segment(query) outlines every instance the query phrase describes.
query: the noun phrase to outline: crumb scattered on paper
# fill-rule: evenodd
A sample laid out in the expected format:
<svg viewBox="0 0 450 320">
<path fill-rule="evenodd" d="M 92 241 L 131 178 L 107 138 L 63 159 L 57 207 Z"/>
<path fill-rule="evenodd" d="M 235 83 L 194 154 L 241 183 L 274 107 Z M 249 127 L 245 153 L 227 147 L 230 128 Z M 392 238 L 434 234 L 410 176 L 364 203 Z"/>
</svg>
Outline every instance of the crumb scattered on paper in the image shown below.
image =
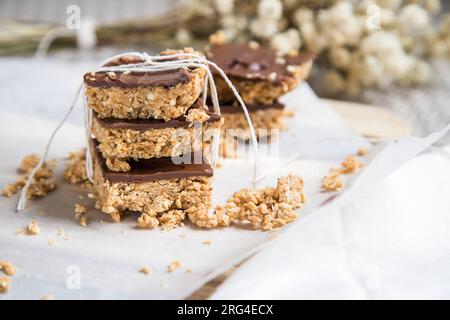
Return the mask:
<svg viewBox="0 0 450 320">
<path fill-rule="evenodd" d="M 187 273 L 192 273 L 192 269 L 188 268 L 184 271 Z"/>
<path fill-rule="evenodd" d="M 49 240 L 48 243 L 49 246 L 53 246 L 56 245 L 56 241 L 54 240 Z"/>
<path fill-rule="evenodd" d="M 72 184 L 80 184 L 88 181 L 86 170 L 86 166 L 85 157 L 86 149 L 79 150 L 81 151 L 73 152 L 69 153 L 69 157 L 66 163 L 66 167 L 64 171 L 64 176 L 65 180 Z"/>
<path fill-rule="evenodd" d="M 210 240 L 204 240 L 203 243 L 205 245 L 211 245 L 212 243 L 212 241 Z"/>
<path fill-rule="evenodd" d="M 179 261 L 177 260 L 173 261 L 168 267 L 168 272 L 172 272 L 178 269 L 181 265 Z"/>
<path fill-rule="evenodd" d="M 227 201 L 226 206 L 216 206 L 216 214 L 223 216 L 227 216 L 230 222 L 237 220 L 238 221 L 250 222 L 255 229 L 269 230 L 280 227 L 297 219 L 298 215 L 295 209 L 302 207 L 306 200 L 303 188 L 303 180 L 299 177 L 292 174 L 288 176 L 279 178 L 276 187 L 271 187 L 260 189 L 247 188 L 234 193 L 233 197 Z"/>
<path fill-rule="evenodd" d="M 0 293 L 5 293 L 9 291 L 10 289 L 11 279 L 8 277 L 3 275 L 1 276 L 0 277 Z"/>
<path fill-rule="evenodd" d="M 28 225 L 27 230 L 27 234 L 30 235 L 38 235 L 40 233 L 40 229 L 36 220 L 31 220 L 29 224 Z"/>
<path fill-rule="evenodd" d="M 152 269 L 149 267 L 145 266 L 143 267 L 138 271 L 140 272 L 147 275 L 151 273 Z"/>
<path fill-rule="evenodd" d="M 46 295 L 42 296 L 41 300 L 54 300 L 55 298 L 53 294 L 44 294 Z"/>
<path fill-rule="evenodd" d="M 42 197 L 47 195 L 48 193 L 56 188 L 56 184 L 53 178 L 53 172 L 56 165 L 56 160 L 45 161 L 44 163 L 34 176 L 27 193 L 27 198 L 29 199 L 33 197 Z M 15 183 L 6 185 L 2 191 L 1 194 L 6 197 L 10 197 L 20 191 L 25 185 L 30 174 L 39 161 L 39 157 L 36 155 L 27 155 L 22 160 L 18 170 L 21 174 Z"/>
<path fill-rule="evenodd" d="M 340 171 L 343 174 L 349 174 L 353 173 L 364 166 L 364 164 L 358 160 L 355 156 L 351 155 L 349 155 L 341 164 L 342 167 Z"/>
<path fill-rule="evenodd" d="M 86 206 L 82 204 L 76 203 L 75 206 L 74 211 L 75 215 L 75 219 L 77 219 L 82 227 L 86 227 L 87 225 L 87 217 L 86 212 L 87 214 L 87 208 Z"/>
<path fill-rule="evenodd" d="M 322 191 L 325 192 L 338 192 L 342 190 L 344 186 L 344 184 L 340 176 L 340 170 L 334 168 L 330 170 L 330 171 L 327 175 L 323 177 L 322 182 Z"/>
<path fill-rule="evenodd" d="M 16 269 L 10 262 L 6 261 L 0 261 L 0 271 L 3 271 L 6 275 L 11 276 L 15 275 L 16 271 Z"/>
<path fill-rule="evenodd" d="M 358 150 L 357 155 L 362 157 L 367 155 L 368 153 L 368 149 L 364 147 L 362 147 Z"/>
</svg>

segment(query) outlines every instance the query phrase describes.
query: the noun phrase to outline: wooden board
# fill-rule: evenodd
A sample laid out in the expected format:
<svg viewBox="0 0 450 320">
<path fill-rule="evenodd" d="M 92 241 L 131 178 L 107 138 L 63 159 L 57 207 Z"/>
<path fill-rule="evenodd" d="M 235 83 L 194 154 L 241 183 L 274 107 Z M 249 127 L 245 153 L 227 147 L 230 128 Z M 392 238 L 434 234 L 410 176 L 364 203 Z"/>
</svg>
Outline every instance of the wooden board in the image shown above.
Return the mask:
<svg viewBox="0 0 450 320">
<path fill-rule="evenodd" d="M 371 138 L 396 138 L 411 134 L 412 128 L 410 124 L 404 119 L 392 111 L 379 107 L 370 105 L 326 99 L 321 99 L 325 102 L 330 104 L 341 116 L 348 125 L 356 132 L 363 136 Z M 189 300 L 195 300 L 208 299 L 213 293 L 227 278 L 231 274 L 240 266 L 238 265 L 228 270 L 204 285 L 187 298 Z"/>
</svg>

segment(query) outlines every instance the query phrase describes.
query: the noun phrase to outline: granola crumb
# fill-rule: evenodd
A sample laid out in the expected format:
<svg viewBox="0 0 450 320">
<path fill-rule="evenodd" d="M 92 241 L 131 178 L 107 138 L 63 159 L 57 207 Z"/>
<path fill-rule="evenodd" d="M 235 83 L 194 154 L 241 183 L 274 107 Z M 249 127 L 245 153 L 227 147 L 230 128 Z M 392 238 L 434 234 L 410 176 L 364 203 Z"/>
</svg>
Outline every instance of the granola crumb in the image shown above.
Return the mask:
<svg viewBox="0 0 450 320">
<path fill-rule="evenodd" d="M 151 215 L 146 213 L 142 213 L 138 219 L 138 227 L 144 229 L 151 229 L 156 227 L 159 225 L 159 221 L 158 220 L 155 216 L 157 214 Z"/>
<path fill-rule="evenodd" d="M 49 246 L 53 246 L 56 245 L 56 241 L 54 240 L 49 240 L 48 243 Z"/>
<path fill-rule="evenodd" d="M 74 208 L 75 218 L 76 219 L 79 221 L 80 226 L 85 227 L 87 226 L 87 217 L 86 212 L 87 214 L 87 208 L 86 206 L 82 204 L 76 203 Z"/>
<path fill-rule="evenodd" d="M 350 174 L 356 171 L 364 166 L 365 165 L 354 157 L 356 156 L 350 155 L 341 163 L 341 165 L 342 167 L 340 171 L 342 174 Z"/>
<path fill-rule="evenodd" d="M 11 279 L 9 277 L 2 275 L 4 276 L 0 276 L 0 293 L 5 293 L 9 291 L 10 289 Z"/>
<path fill-rule="evenodd" d="M 368 149 L 364 147 L 362 147 L 358 150 L 357 154 L 358 156 L 363 157 L 367 155 L 368 153 Z"/>
<path fill-rule="evenodd" d="M 22 227 L 18 227 L 16 231 L 16 235 L 23 235 L 25 233 L 23 228 Z"/>
<path fill-rule="evenodd" d="M 168 267 L 168 271 L 169 273 L 174 271 L 178 269 L 181 265 L 179 261 L 177 260 L 173 261 Z"/>
<path fill-rule="evenodd" d="M 192 273 L 192 269 L 190 268 L 188 268 L 184 271 L 187 273 Z"/>
<path fill-rule="evenodd" d="M 41 300 L 54 300 L 55 298 L 53 294 L 44 294 L 46 295 L 42 296 Z"/>
<path fill-rule="evenodd" d="M 145 266 L 143 267 L 138 271 L 140 272 L 147 275 L 151 273 L 152 271 L 153 270 L 149 267 Z"/>
<path fill-rule="evenodd" d="M 53 172 L 56 165 L 56 160 L 50 160 L 44 162 L 44 163 L 35 174 L 28 190 L 27 194 L 27 198 L 30 199 L 34 197 L 43 197 L 56 188 L 56 184 L 53 178 Z M 23 158 L 18 169 L 21 174 L 18 179 L 14 183 L 6 185 L 0 194 L 5 197 L 11 197 L 22 189 L 25 185 L 30 174 L 40 160 L 38 156 L 33 154 L 34 155 L 28 155 Z"/>
<path fill-rule="evenodd" d="M 28 225 L 27 230 L 27 234 L 30 235 L 38 235 L 40 233 L 40 229 L 38 225 L 37 221 L 33 220 L 32 219 Z"/>
<path fill-rule="evenodd" d="M 203 243 L 205 245 L 211 245 L 212 243 L 212 241 L 210 240 L 204 240 Z"/>
<path fill-rule="evenodd" d="M 181 238 L 185 238 L 188 236 L 185 234 L 180 234 L 179 237 Z"/>
<path fill-rule="evenodd" d="M 338 192 L 342 190 L 344 186 L 344 185 L 340 177 L 340 170 L 335 169 L 331 169 L 328 175 L 324 176 L 322 180 L 322 191 L 325 192 Z"/>
<path fill-rule="evenodd" d="M 70 152 L 66 165 L 66 169 L 65 169 L 63 174 L 66 181 L 72 184 L 80 184 L 88 181 L 86 170 L 86 166 L 85 157 L 86 149 L 81 150 L 76 152 Z"/>
<path fill-rule="evenodd" d="M 0 261 L 0 271 L 3 271 L 6 275 L 11 276 L 15 275 L 16 271 L 16 269 L 10 262 L 6 261 Z"/>
<path fill-rule="evenodd" d="M 208 120 L 210 117 L 206 112 L 205 110 L 199 109 L 190 109 L 185 117 L 187 121 L 187 122 L 191 123 L 191 126 L 194 122 L 198 122 L 202 123 Z"/>
<path fill-rule="evenodd" d="M 288 176 L 279 178 L 276 188 L 272 187 L 261 189 L 255 189 L 249 188 L 241 190 L 235 193 L 232 198 L 228 200 L 225 206 L 216 206 L 216 214 L 226 215 L 230 222 L 235 220 L 245 222 L 250 222 L 255 229 L 261 229 L 267 231 L 283 226 L 297 219 L 298 215 L 294 209 L 302 207 L 306 200 L 303 190 L 303 180 L 299 177 L 292 174 Z"/>
</svg>

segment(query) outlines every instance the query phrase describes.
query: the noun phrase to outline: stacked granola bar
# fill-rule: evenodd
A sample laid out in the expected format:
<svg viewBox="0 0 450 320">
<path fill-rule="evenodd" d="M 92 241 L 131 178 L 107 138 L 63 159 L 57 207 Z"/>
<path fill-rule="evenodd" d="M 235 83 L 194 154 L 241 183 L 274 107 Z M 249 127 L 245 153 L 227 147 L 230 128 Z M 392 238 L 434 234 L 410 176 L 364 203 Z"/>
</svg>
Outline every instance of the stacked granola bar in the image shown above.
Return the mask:
<svg viewBox="0 0 450 320">
<path fill-rule="evenodd" d="M 309 75 L 313 59 L 313 55 L 295 53 L 283 55 L 279 55 L 276 51 L 261 47 L 255 42 L 244 44 L 228 43 L 217 37 L 213 37 L 210 46 L 206 53 L 207 58 L 218 65 L 226 74 L 238 91 L 249 111 L 255 129 L 259 138 L 271 135 L 271 129 L 283 129 L 284 105 L 278 102 L 278 98 L 294 88 Z M 249 138 L 248 124 L 241 109 L 229 87 L 222 78 L 218 76 L 217 71 L 213 69 L 214 78 L 221 103 L 221 112 L 224 119 L 223 131 L 227 136 L 232 135 L 245 140 Z"/>
<path fill-rule="evenodd" d="M 214 131 L 219 130 L 222 122 L 220 116 L 208 110 L 201 96 L 205 85 L 206 75 L 205 69 L 198 67 L 184 67 L 177 69 L 153 71 L 134 71 L 131 67 L 123 71 L 103 71 L 85 73 L 84 80 L 88 107 L 93 110 L 91 130 L 93 138 L 90 146 L 93 157 L 93 168 L 94 184 L 97 194 L 97 207 L 117 221 L 125 212 L 140 212 L 139 224 L 143 227 L 154 227 L 158 225 L 168 228 L 179 225 L 184 219 L 186 214 L 191 215 L 206 214 L 211 206 L 211 181 L 213 174 L 213 169 L 205 150 L 210 146 Z M 105 67 L 133 65 L 144 62 L 143 58 L 133 55 L 120 57 L 108 63 Z M 194 53 L 191 48 L 181 51 L 164 51 L 160 55 L 183 53 Z"/>
</svg>

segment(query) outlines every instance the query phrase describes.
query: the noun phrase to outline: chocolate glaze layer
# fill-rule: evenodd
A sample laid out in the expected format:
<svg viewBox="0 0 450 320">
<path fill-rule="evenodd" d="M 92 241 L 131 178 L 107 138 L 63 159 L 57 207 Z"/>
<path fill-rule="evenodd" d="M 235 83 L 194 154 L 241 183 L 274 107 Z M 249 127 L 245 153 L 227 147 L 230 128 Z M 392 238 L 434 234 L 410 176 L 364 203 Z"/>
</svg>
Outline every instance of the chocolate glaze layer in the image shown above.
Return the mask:
<svg viewBox="0 0 450 320">
<path fill-rule="evenodd" d="M 284 109 L 285 105 L 281 103 L 277 102 L 274 103 L 269 105 L 261 104 L 251 104 L 253 105 L 246 104 L 247 110 L 250 112 L 255 112 L 259 110 L 276 109 L 280 110 Z M 237 103 L 220 104 L 221 109 L 221 113 L 243 113 L 243 111 L 240 105 L 236 102 Z"/>
<path fill-rule="evenodd" d="M 176 85 L 180 83 L 186 83 L 190 81 L 193 75 L 187 69 L 179 69 L 177 70 L 172 70 L 153 72 L 114 72 L 115 76 L 109 76 L 107 72 L 86 73 L 83 77 L 85 84 L 94 87 L 106 88 L 107 87 L 121 87 L 126 88 L 162 86 L 168 88 Z M 137 57 L 128 56 L 126 57 L 122 57 L 105 65 L 106 66 L 115 66 L 138 63 L 144 61 Z"/>
<path fill-rule="evenodd" d="M 101 168 L 103 177 L 111 183 L 116 183 L 120 182 L 127 183 L 141 183 L 162 180 L 166 180 L 193 177 L 207 176 L 208 177 L 213 176 L 213 171 L 211 165 L 202 157 L 201 153 L 192 153 L 184 157 L 186 157 L 191 159 L 192 164 L 176 164 L 173 162 L 171 157 L 162 158 L 144 159 L 137 161 L 130 160 L 131 170 L 127 172 L 114 172 L 109 170 L 106 165 L 106 161 L 101 155 L 97 148 L 98 143 L 95 139 L 91 139 L 91 146 L 95 161 L 99 163 Z M 200 164 L 194 164 L 194 160 L 199 160 Z"/>
<path fill-rule="evenodd" d="M 221 45 L 213 45 L 206 55 L 209 60 L 217 64 L 230 77 L 244 79 L 265 80 L 275 84 L 280 84 L 286 80 L 292 79 L 293 74 L 288 71 L 288 66 L 299 66 L 311 61 L 315 57 L 311 54 L 285 55 L 281 57 L 277 57 L 276 51 L 268 48 L 261 47 L 254 49 L 246 44 L 226 43 Z M 273 73 L 277 74 L 275 77 L 269 76 Z M 216 70 L 210 69 L 215 74 L 217 74 Z"/>
<path fill-rule="evenodd" d="M 187 128 L 190 124 L 186 119 L 184 115 L 177 118 L 166 121 L 159 119 L 133 119 L 133 120 L 113 118 L 99 118 L 95 112 L 93 112 L 95 120 L 104 128 L 113 129 L 125 129 L 141 131 L 145 131 L 151 129 L 176 128 Z M 221 117 L 213 112 L 205 111 L 211 117 L 205 122 L 212 123 L 220 121 Z M 198 99 L 190 109 L 195 108 L 203 108 L 203 103 L 201 99 Z"/>
</svg>

